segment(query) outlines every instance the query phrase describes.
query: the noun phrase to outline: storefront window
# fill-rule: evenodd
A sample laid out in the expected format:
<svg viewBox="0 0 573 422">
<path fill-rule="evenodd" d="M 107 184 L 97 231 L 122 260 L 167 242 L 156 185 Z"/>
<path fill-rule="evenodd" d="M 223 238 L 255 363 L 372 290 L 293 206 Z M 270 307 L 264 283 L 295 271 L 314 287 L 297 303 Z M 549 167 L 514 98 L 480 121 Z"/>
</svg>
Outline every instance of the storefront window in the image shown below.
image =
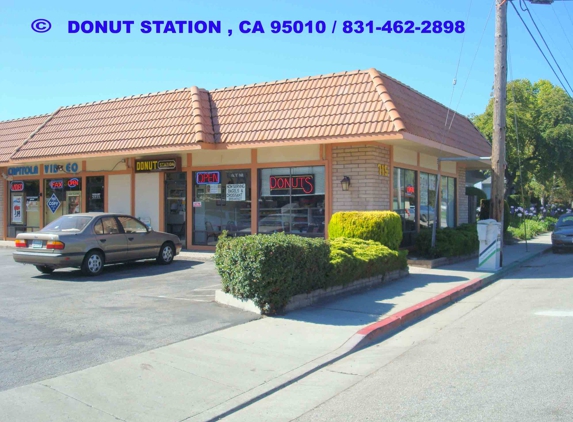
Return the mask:
<svg viewBox="0 0 573 422">
<path fill-rule="evenodd" d="M 416 201 L 417 190 L 416 175 L 416 171 L 399 168 L 394 168 L 393 177 L 393 210 L 401 216 L 403 227 L 403 241 L 401 246 L 409 246 L 413 244 L 416 231 L 416 216 L 417 212 Z"/>
<path fill-rule="evenodd" d="M 433 226 L 435 219 L 436 205 L 436 193 L 437 175 L 425 173 L 421 172 L 420 175 L 420 224 L 421 228 L 430 228 Z"/>
<path fill-rule="evenodd" d="M 193 172 L 193 245 L 215 245 L 222 231 L 227 230 L 230 236 L 238 236 L 251 234 L 251 174 L 249 170 L 222 170 Z"/>
<path fill-rule="evenodd" d="M 323 166 L 285 168 L 263 169 L 259 170 L 259 202 L 258 233 L 266 233 L 285 232 L 310 237 L 324 237 L 325 207 L 325 171 Z"/>
<path fill-rule="evenodd" d="M 10 237 L 14 237 L 19 233 L 36 231 L 40 229 L 39 188 L 39 181 L 35 180 L 29 181 L 11 181 L 9 185 L 10 193 L 9 224 L 8 233 Z"/>
<path fill-rule="evenodd" d="M 169 233 L 177 235 L 186 247 L 186 220 L 187 198 L 187 187 L 186 172 L 174 172 L 172 173 L 165 173 L 165 231 Z"/>
<path fill-rule="evenodd" d="M 47 225 L 61 216 L 81 212 L 81 178 L 62 178 L 56 179 L 46 180 L 44 190 L 44 224 Z"/>
<path fill-rule="evenodd" d="M 456 182 L 455 178 L 444 176 L 442 176 L 440 185 L 441 193 L 440 226 L 443 227 L 455 227 L 456 203 L 455 192 Z"/>
<path fill-rule="evenodd" d="M 95 176 L 91 177 L 87 177 L 86 182 L 87 212 L 104 212 L 104 176 Z"/>
</svg>

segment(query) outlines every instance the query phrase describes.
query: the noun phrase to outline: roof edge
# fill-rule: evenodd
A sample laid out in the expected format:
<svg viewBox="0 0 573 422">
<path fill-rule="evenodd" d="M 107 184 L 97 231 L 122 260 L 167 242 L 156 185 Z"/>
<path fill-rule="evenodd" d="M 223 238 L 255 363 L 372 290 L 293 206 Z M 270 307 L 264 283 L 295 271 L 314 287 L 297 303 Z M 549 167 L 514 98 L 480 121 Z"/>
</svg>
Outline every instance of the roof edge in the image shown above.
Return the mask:
<svg viewBox="0 0 573 422">
<path fill-rule="evenodd" d="M 404 122 L 395 105 L 388 91 L 383 82 L 382 75 L 377 69 L 371 67 L 368 71 L 375 89 L 380 97 L 384 106 L 388 113 L 396 130 L 397 131 L 406 130 Z"/>
</svg>

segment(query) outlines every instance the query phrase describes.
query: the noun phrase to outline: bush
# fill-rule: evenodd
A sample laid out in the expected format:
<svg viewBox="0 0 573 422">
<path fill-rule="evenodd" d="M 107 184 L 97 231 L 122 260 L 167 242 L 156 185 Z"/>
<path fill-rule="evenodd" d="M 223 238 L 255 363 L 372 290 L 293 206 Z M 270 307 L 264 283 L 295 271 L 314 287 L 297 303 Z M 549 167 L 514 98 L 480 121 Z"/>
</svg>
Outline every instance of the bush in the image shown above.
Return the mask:
<svg viewBox="0 0 573 422">
<path fill-rule="evenodd" d="M 466 186 L 466 192 L 465 192 L 467 196 L 476 196 L 479 204 L 481 201 L 482 200 L 488 199 L 486 193 L 482 190 L 478 188 L 472 186 L 468 186 L 467 188 Z"/>
<path fill-rule="evenodd" d="M 402 240 L 402 222 L 400 217 L 397 213 L 390 211 L 372 211 L 362 212 L 354 211 L 352 212 L 338 212 L 332 215 L 328 228 L 330 238 L 336 238 L 341 237 L 375 241 L 393 250 L 397 250 Z"/>
<path fill-rule="evenodd" d="M 529 219 L 520 220 L 518 224 L 513 225 L 509 229 L 509 231 L 513 236 L 522 240 L 528 240 L 542 233 L 546 232 L 551 231 L 551 225 L 556 223 L 558 219 L 551 217 L 547 217 L 543 220 L 539 220 Z"/>
<path fill-rule="evenodd" d="M 429 258 L 449 257 L 469 255 L 479 251 L 479 242 L 476 224 L 463 224 L 458 227 L 452 228 L 436 229 L 436 245 L 433 249 L 431 245 L 432 229 L 422 229 L 416 239 L 416 247 L 420 255 Z"/>
<path fill-rule="evenodd" d="M 485 220 L 490 218 L 491 208 L 491 199 L 482 199 L 480 203 L 479 220 Z M 504 201 L 504 233 L 508 231 L 509 226 L 511 217 L 510 209 L 508 201 Z"/>
<path fill-rule="evenodd" d="M 219 239 L 215 255 L 215 263 L 222 280 L 223 290 L 238 298 L 252 299 L 263 312 L 271 314 L 278 312 L 286 305 L 292 296 L 303 293 L 307 293 L 326 286 L 326 275 L 330 267 L 330 247 L 324 239 L 308 238 L 280 233 L 269 235 L 255 235 L 231 238 L 224 233 Z"/>
<path fill-rule="evenodd" d="M 378 242 L 353 238 L 336 238 L 330 240 L 331 251 L 330 255 L 331 267 L 327 277 L 327 286 L 345 285 L 356 280 L 385 274 L 392 271 L 407 268 L 407 251 L 398 251 L 392 250 Z"/>
</svg>

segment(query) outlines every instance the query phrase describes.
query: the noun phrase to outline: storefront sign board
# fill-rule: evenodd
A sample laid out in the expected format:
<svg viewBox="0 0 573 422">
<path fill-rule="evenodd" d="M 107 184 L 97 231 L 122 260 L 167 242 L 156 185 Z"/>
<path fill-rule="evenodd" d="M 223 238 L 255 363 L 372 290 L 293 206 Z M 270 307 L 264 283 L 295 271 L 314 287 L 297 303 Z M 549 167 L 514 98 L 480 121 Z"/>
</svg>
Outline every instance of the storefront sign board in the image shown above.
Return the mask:
<svg viewBox="0 0 573 422">
<path fill-rule="evenodd" d="M 220 184 L 220 172 L 218 171 L 201 171 L 196 173 L 196 184 L 199 185 L 216 184 Z"/>
<path fill-rule="evenodd" d="M 227 184 L 226 187 L 226 201 L 244 201 L 245 199 L 245 191 L 246 185 L 244 184 Z"/>
<path fill-rule="evenodd" d="M 38 175 L 39 173 L 39 169 L 37 165 L 33 166 L 24 166 L 8 168 L 8 175 L 11 176 Z"/>
<path fill-rule="evenodd" d="M 50 198 L 47 203 L 48 208 L 49 208 L 52 213 L 52 214 L 56 212 L 60 205 L 61 204 L 54 192 Z"/>
<path fill-rule="evenodd" d="M 24 182 L 22 181 L 11 181 L 10 184 L 10 191 L 13 192 L 20 192 L 24 191 Z"/>
<path fill-rule="evenodd" d="M 43 166 L 44 170 L 44 174 L 49 174 L 72 173 L 78 173 L 80 168 L 79 164 L 76 162 L 67 162 L 69 163 L 57 164 L 46 164 Z"/>
<path fill-rule="evenodd" d="M 181 161 L 180 157 L 176 157 L 172 158 L 152 159 L 144 159 L 135 161 L 135 172 L 138 173 L 161 172 L 173 172 L 180 171 L 181 165 Z"/>
</svg>

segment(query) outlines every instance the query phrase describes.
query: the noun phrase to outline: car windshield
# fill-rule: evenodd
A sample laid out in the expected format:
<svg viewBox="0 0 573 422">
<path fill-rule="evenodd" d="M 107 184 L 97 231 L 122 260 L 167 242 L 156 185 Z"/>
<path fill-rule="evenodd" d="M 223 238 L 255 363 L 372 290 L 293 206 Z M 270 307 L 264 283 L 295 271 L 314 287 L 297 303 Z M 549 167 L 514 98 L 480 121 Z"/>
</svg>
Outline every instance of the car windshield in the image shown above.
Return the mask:
<svg viewBox="0 0 573 422">
<path fill-rule="evenodd" d="M 562 216 L 559 220 L 557 224 L 557 226 L 561 227 L 566 226 L 573 226 L 573 215 L 565 215 L 567 216 Z"/>
<path fill-rule="evenodd" d="M 40 232 L 79 232 L 83 230 L 88 224 L 92 219 L 92 217 L 88 216 L 66 215 L 61 217 L 44 227 Z"/>
</svg>

